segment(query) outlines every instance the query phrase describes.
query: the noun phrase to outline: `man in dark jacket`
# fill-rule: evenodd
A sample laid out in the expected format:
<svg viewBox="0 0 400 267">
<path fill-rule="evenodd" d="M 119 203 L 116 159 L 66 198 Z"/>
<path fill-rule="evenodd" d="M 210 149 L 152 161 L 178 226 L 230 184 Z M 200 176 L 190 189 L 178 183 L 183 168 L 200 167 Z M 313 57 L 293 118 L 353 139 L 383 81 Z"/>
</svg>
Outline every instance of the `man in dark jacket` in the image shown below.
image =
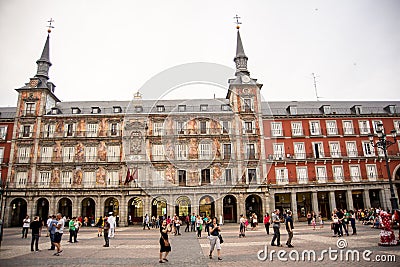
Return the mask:
<svg viewBox="0 0 400 267">
<path fill-rule="evenodd" d="M 287 215 L 285 222 L 286 229 L 288 233 L 288 239 L 286 243 L 286 245 L 290 248 L 294 247 L 293 246 L 291 243 L 291 241 L 293 237 L 293 225 L 292 212 L 288 210 Z"/>
<path fill-rule="evenodd" d="M 30 224 L 30 228 L 32 231 L 31 252 L 32 251 L 37 251 L 36 252 L 40 251 L 38 247 L 39 240 L 41 228 L 42 228 L 42 224 L 38 216 L 35 216 L 33 221 Z M 34 243 L 35 245 L 35 250 L 34 249 Z"/>
</svg>

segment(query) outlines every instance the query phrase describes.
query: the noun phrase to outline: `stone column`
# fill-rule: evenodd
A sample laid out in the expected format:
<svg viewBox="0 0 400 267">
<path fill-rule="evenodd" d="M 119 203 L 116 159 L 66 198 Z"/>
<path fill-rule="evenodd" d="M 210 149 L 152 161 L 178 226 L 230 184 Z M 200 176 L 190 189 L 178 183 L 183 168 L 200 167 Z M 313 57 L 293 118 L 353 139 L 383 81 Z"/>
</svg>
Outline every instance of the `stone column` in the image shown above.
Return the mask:
<svg viewBox="0 0 400 267">
<path fill-rule="evenodd" d="M 35 210 L 33 206 L 34 205 L 34 201 L 32 197 L 27 197 L 27 215 L 29 215 L 31 219 L 32 219 L 34 215 L 37 215 L 33 213 L 36 211 Z"/>
<path fill-rule="evenodd" d="M 330 209 L 332 213 L 336 207 L 335 191 L 330 191 L 329 194 L 329 199 Z"/>
<path fill-rule="evenodd" d="M 390 193 L 389 189 L 385 186 L 379 191 L 379 195 L 381 206 L 382 209 L 387 210 L 389 208 L 391 209 L 390 197 Z"/>
<path fill-rule="evenodd" d="M 237 208 L 238 214 L 238 222 L 240 218 L 240 214 L 246 215 L 245 214 L 245 199 L 244 195 L 239 193 L 238 198 Z"/>
<path fill-rule="evenodd" d="M 264 209 L 264 216 L 267 213 L 271 214 L 270 213 L 271 209 L 270 200 L 271 202 L 270 198 L 270 194 L 268 193 L 267 193 L 263 196 L 265 197 L 264 200 L 265 198 L 264 204 L 265 202 Z"/>
<path fill-rule="evenodd" d="M 199 204 L 198 200 L 199 201 L 197 196 L 195 193 L 193 196 L 193 202 L 191 203 L 192 207 L 191 212 L 196 214 L 195 215 L 195 217 L 198 213 L 199 215 Z"/>
<path fill-rule="evenodd" d="M 367 210 L 368 209 L 371 207 L 371 203 L 369 194 L 369 190 L 368 189 L 364 189 L 363 192 L 363 198 L 364 206 Z"/>
<path fill-rule="evenodd" d="M 275 210 L 275 193 L 271 192 L 269 195 L 269 203 L 270 207 L 268 211 L 267 211 L 270 215 L 271 216 L 273 211 Z"/>
<path fill-rule="evenodd" d="M 119 210 L 119 226 L 122 227 L 128 226 L 128 219 L 126 213 L 127 215 L 127 212 L 128 206 L 127 206 L 125 193 L 122 193 L 121 196 L 121 198 Z"/>
<path fill-rule="evenodd" d="M 220 196 L 219 198 L 215 200 L 215 218 L 216 216 L 219 222 L 219 216 L 222 215 L 223 215 L 223 200 Z"/>
<path fill-rule="evenodd" d="M 76 196 L 74 196 L 73 203 L 72 213 L 72 217 L 77 217 L 81 215 L 80 212 L 81 214 L 80 209 L 81 211 L 81 206 L 78 202 L 78 197 Z"/>
<path fill-rule="evenodd" d="M 353 199 L 352 194 L 352 190 L 348 190 L 346 191 L 347 195 L 346 199 L 347 203 L 347 211 L 352 210 L 354 210 Z"/>
<path fill-rule="evenodd" d="M 49 215 L 55 215 L 57 212 L 55 208 L 55 197 L 53 196 L 51 196 L 49 200 Z"/>
<path fill-rule="evenodd" d="M 103 211 L 102 203 L 100 195 L 97 196 L 96 206 L 95 223 L 97 222 L 97 218 L 101 217 L 99 216 L 104 216 Z"/>
<path fill-rule="evenodd" d="M 291 205 L 292 213 L 292 217 L 294 221 L 298 221 L 297 204 L 296 192 L 292 192 L 291 195 Z"/>
<path fill-rule="evenodd" d="M 312 192 L 312 210 L 313 210 L 315 214 L 319 214 L 318 201 L 318 195 L 316 191 L 314 192 Z"/>
</svg>

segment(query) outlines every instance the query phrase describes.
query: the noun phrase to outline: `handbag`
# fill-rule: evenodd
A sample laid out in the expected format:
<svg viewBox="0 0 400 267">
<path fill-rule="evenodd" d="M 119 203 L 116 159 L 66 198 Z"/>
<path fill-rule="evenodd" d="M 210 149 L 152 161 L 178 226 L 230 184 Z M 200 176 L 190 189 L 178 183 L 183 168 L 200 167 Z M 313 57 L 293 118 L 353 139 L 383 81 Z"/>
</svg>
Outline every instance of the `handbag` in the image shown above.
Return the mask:
<svg viewBox="0 0 400 267">
<path fill-rule="evenodd" d="M 164 242 L 164 246 L 169 247 L 170 245 L 169 241 L 166 239 L 162 238 Z"/>
<path fill-rule="evenodd" d="M 224 241 L 221 234 L 219 234 L 218 237 L 220 241 L 220 244 L 224 243 Z"/>
</svg>

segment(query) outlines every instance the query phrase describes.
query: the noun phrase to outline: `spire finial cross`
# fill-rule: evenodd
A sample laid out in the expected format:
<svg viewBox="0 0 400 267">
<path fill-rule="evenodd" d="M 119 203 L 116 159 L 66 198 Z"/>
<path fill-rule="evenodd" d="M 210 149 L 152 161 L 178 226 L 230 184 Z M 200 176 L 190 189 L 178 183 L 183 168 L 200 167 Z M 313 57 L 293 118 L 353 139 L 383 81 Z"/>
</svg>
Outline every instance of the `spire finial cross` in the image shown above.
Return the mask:
<svg viewBox="0 0 400 267">
<path fill-rule="evenodd" d="M 233 18 L 236 20 L 235 23 L 237 25 L 236 28 L 239 29 L 240 28 L 240 24 L 241 24 L 243 23 L 238 20 L 242 17 L 240 17 L 236 14 L 237 15 Z"/>
<path fill-rule="evenodd" d="M 54 28 L 54 26 L 52 26 L 52 24 L 54 21 L 51 17 L 49 21 L 46 21 L 50 24 L 47 26 L 46 26 L 48 29 L 48 33 L 50 33 L 52 28 Z"/>
</svg>

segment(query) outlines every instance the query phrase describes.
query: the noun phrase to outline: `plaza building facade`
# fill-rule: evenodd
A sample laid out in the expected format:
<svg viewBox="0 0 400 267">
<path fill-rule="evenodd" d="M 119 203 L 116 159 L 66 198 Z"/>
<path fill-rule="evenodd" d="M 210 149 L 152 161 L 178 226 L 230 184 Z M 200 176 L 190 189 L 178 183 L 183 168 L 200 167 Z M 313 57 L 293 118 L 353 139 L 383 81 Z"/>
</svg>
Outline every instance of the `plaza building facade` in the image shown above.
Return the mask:
<svg viewBox="0 0 400 267">
<path fill-rule="evenodd" d="M 121 227 L 141 222 L 145 213 L 151 216 L 196 214 L 221 217 L 225 222 L 238 222 L 240 214 L 256 213 L 260 220 L 264 214 L 276 208 L 293 210 L 297 220 L 312 210 L 327 217 L 334 207 L 360 208 L 377 207 L 390 208 L 387 177 L 381 154 L 365 143 L 367 130 L 373 133 L 376 122 L 381 121 L 386 129 L 394 128 L 399 131 L 399 101 L 385 102 L 262 102 L 260 95 L 262 85 L 250 76 L 240 34 L 238 29 L 234 77 L 228 81 L 226 99 L 143 100 L 139 91 L 131 101 L 90 101 L 60 102 L 55 93 L 55 85 L 49 81 L 50 57 L 50 39 L 48 35 L 41 57 L 37 62 L 37 74 L 18 90 L 18 103 L 11 116 L 7 131 L 10 138 L 8 153 L 7 175 L 2 178 L 5 191 L 2 203 L 4 221 L 6 226 L 19 226 L 25 214 L 44 217 L 59 212 L 68 217 L 78 216 L 98 218 L 112 212 L 118 217 Z M 399 143 L 389 149 L 390 166 L 395 184 L 399 179 Z"/>
</svg>

